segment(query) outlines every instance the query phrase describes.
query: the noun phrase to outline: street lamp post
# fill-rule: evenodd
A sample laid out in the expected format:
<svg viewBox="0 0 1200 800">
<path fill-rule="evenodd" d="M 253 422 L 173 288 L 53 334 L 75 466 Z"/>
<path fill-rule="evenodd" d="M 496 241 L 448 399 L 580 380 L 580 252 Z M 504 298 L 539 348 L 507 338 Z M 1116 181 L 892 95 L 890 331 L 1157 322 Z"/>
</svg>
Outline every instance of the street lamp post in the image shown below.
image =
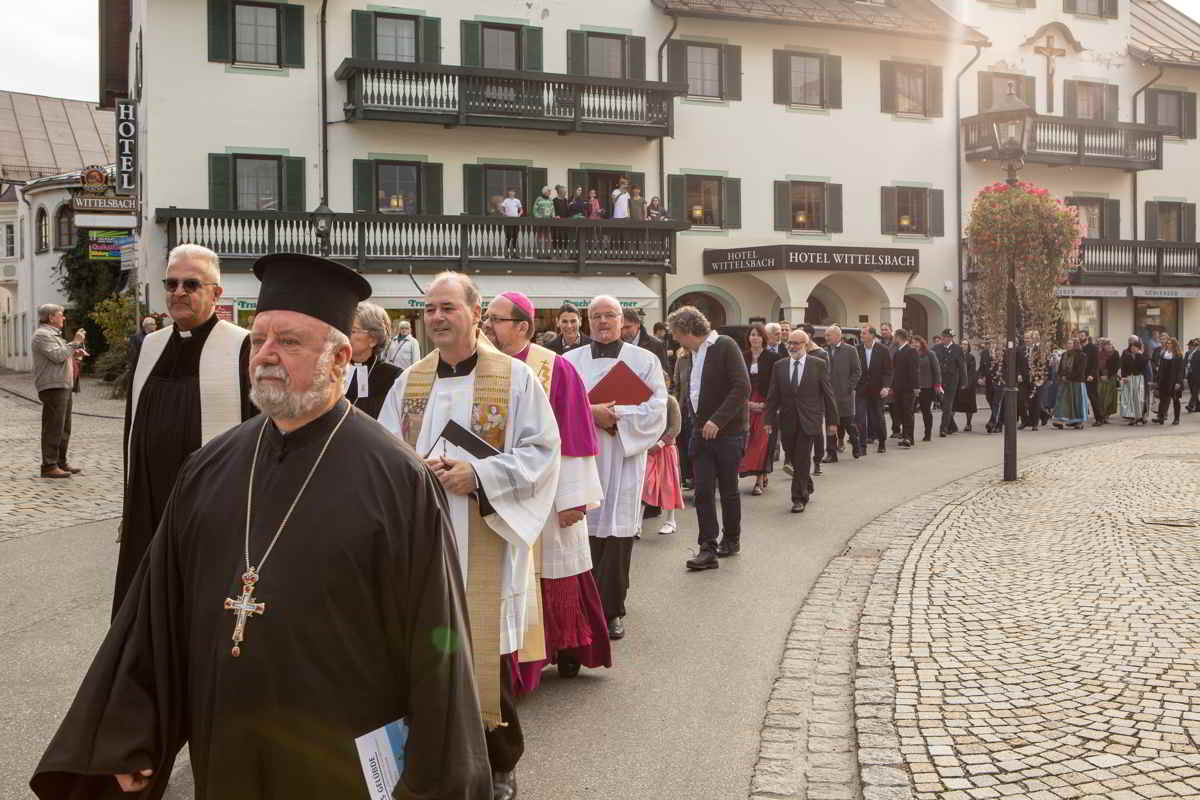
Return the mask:
<svg viewBox="0 0 1200 800">
<path fill-rule="evenodd" d="M 1023 166 L 1037 113 L 1016 96 L 1016 82 L 1009 82 L 1006 95 L 993 105 L 991 109 L 983 114 L 991 123 L 995 149 L 1006 170 L 1006 181 L 1009 186 L 1017 186 L 1017 173 Z M 1004 459 L 1003 476 L 1005 481 L 1015 481 L 1017 477 L 1017 419 L 1018 397 L 1016 351 L 1018 338 L 1017 319 L 1016 264 L 1011 252 L 1008 257 L 1007 270 L 1006 371 L 1003 397 L 1004 429 Z"/>
<path fill-rule="evenodd" d="M 309 213 L 310 221 L 319 240 L 320 251 L 321 257 L 328 257 L 331 252 L 331 238 L 332 226 L 335 215 L 323 200 L 317 209 Z"/>
</svg>

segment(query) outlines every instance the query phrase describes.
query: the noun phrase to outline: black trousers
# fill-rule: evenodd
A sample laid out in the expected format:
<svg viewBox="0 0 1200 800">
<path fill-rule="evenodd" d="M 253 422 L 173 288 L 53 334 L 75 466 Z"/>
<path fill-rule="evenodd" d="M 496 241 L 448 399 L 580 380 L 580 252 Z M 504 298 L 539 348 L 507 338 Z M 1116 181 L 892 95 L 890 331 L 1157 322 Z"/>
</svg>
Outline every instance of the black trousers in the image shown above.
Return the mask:
<svg viewBox="0 0 1200 800">
<path fill-rule="evenodd" d="M 914 404 L 916 399 L 914 393 L 910 390 L 895 392 L 893 403 L 895 411 L 895 417 L 894 424 L 898 424 L 902 439 L 912 442 L 914 438 Z"/>
<path fill-rule="evenodd" d="M 933 387 L 928 388 L 921 388 L 918 397 L 923 424 L 923 432 L 925 436 L 929 436 L 931 432 L 933 425 L 932 405 L 935 393 Z"/>
<path fill-rule="evenodd" d="M 1195 411 L 1200 409 L 1200 377 L 1193 377 L 1188 379 L 1188 383 L 1190 392 L 1190 399 L 1188 405 L 1189 410 Z"/>
<path fill-rule="evenodd" d="M 747 436 L 743 433 L 705 440 L 697 430 L 690 440 L 695 499 L 699 533 L 698 538 L 700 549 L 716 549 L 719 533 L 716 509 L 716 491 L 720 491 L 721 523 L 724 539 L 733 543 L 740 541 L 741 529 L 741 508 L 738 482 L 740 462 L 744 454 Z"/>
<path fill-rule="evenodd" d="M 504 227 L 505 243 L 505 249 L 507 253 L 515 252 L 518 248 L 518 230 L 517 226 L 513 225 Z"/>
<path fill-rule="evenodd" d="M 71 423 L 73 400 L 70 388 L 49 389 L 39 392 L 39 398 L 42 402 L 41 447 L 42 457 L 41 466 L 43 471 L 68 464 L 67 453 L 71 431 Z"/>
<path fill-rule="evenodd" d="M 860 432 L 854 416 L 843 416 L 838 419 L 838 434 L 826 434 L 826 449 L 836 460 L 838 440 L 848 434 L 851 442 L 852 451 L 857 452 L 860 445 Z"/>
<path fill-rule="evenodd" d="M 1091 411 L 1095 420 L 1100 420 L 1103 416 L 1100 412 L 1099 408 L 1098 385 L 1097 380 L 1093 379 L 1085 382 L 1085 388 Z"/>
<path fill-rule="evenodd" d="M 891 433 L 903 435 L 903 417 L 901 405 L 894 395 L 889 406 L 888 404 L 888 415 L 891 421 Z"/>
<path fill-rule="evenodd" d="M 690 453 L 690 446 L 677 447 L 679 457 L 681 477 L 681 481 L 693 481 L 692 459 Z M 685 411 L 682 416 L 680 433 L 678 438 L 679 442 L 687 443 L 691 441 L 692 427 L 692 415 Z"/>
<path fill-rule="evenodd" d="M 1167 388 L 1160 387 L 1157 415 L 1157 419 L 1165 419 L 1169 406 L 1173 405 L 1173 420 L 1179 420 L 1181 411 L 1181 389 L 1176 391 L 1173 387 Z"/>
<path fill-rule="evenodd" d="M 626 615 L 625 604 L 629 583 L 629 576 L 634 537 L 601 537 L 588 536 L 593 565 L 593 574 L 596 580 L 606 618 L 609 621 Z"/>
<path fill-rule="evenodd" d="M 500 692 L 501 717 L 504 724 L 484 733 L 492 772 L 512 772 L 524 753 L 524 737 L 516 708 L 512 689 L 511 658 L 506 655 L 501 657 L 501 685 Z"/>
<path fill-rule="evenodd" d="M 946 381 L 943 386 L 944 392 L 941 410 L 940 431 L 945 433 L 958 432 L 958 427 L 954 418 L 954 408 L 957 396 L 959 386 L 957 381 Z"/>
<path fill-rule="evenodd" d="M 859 435 L 861 446 L 865 451 L 867 439 L 873 438 L 884 444 L 887 437 L 887 431 L 883 422 L 883 398 L 879 397 L 878 390 L 858 392 L 856 396 L 856 422 L 859 427 Z"/>
<path fill-rule="evenodd" d="M 811 435 L 798 430 L 782 432 L 780 438 L 784 451 L 790 456 L 794 471 L 791 486 L 791 498 L 793 503 L 799 502 L 808 503 L 812 490 L 812 479 L 810 475 L 810 461 L 807 454 L 812 454 L 815 444 L 825 439 L 821 434 Z"/>
</svg>

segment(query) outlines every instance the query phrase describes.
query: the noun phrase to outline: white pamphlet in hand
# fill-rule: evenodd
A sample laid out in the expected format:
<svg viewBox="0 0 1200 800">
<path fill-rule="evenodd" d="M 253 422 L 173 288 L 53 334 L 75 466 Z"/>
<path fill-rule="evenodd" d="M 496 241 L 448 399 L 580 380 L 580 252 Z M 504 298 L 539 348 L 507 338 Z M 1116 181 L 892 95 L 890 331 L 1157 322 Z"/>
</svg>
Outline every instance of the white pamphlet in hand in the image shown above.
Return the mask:
<svg viewBox="0 0 1200 800">
<path fill-rule="evenodd" d="M 371 800 L 391 800 L 393 789 L 399 781 L 405 765 L 405 747 L 409 731 L 407 722 L 402 718 L 354 739 L 356 745 L 369 794 Z"/>
</svg>

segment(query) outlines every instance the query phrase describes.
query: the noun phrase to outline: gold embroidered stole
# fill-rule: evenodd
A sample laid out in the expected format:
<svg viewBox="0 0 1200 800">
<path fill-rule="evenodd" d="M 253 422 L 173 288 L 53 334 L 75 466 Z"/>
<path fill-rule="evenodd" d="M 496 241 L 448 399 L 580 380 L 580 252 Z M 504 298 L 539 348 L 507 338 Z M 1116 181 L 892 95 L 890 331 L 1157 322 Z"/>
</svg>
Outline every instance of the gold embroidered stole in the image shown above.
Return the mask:
<svg viewBox="0 0 1200 800">
<path fill-rule="evenodd" d="M 542 538 L 539 534 L 533 549 L 533 561 L 535 573 L 536 620 L 527 630 L 523 640 L 523 646 L 518 654 L 518 662 L 525 663 L 547 660 L 543 594 L 542 590 L 543 558 Z M 531 342 L 525 361 L 549 397 L 551 390 L 555 352 Z M 552 508 L 551 512 L 553 524 L 557 524 L 557 510 Z"/>
<path fill-rule="evenodd" d="M 477 499 L 468 498 L 468 572 L 466 589 L 475 676 L 483 722 L 489 730 L 502 724 L 500 704 L 501 674 L 501 598 L 503 591 L 503 566 L 508 556 L 507 543 L 482 520 Z M 512 359 L 496 349 L 481 335 L 477 345 L 478 360 L 475 368 L 470 425 L 471 431 L 500 451 L 504 451 L 509 409 Z M 436 377 L 439 353 L 435 350 L 409 369 L 401 408 L 401 437 L 415 449 Z"/>
</svg>

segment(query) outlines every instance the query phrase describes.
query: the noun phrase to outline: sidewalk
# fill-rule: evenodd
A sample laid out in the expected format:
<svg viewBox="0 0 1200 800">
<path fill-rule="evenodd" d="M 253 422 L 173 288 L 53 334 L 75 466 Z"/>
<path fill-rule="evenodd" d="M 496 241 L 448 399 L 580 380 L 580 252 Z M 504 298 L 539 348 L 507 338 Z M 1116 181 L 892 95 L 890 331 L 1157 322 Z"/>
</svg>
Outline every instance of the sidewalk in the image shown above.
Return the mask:
<svg viewBox="0 0 1200 800">
<path fill-rule="evenodd" d="M 125 411 L 125 399 L 111 399 L 112 385 L 95 378 L 85 376 L 80 379 L 80 392 L 75 394 L 73 401 L 74 415 L 82 415 L 110 417 L 123 420 Z M 20 372 L 2 371 L 0 375 L 0 394 L 17 395 L 27 400 L 38 402 L 38 397 L 35 389 L 32 372 Z"/>
<path fill-rule="evenodd" d="M 1182 433 L 1059 450 L 1023 460 L 1020 482 L 1003 484 L 996 469 L 985 470 L 892 510 L 861 530 L 841 556 L 830 563 L 794 621 L 768 706 L 751 791 L 752 798 L 807 798 L 813 800 L 983 800 L 994 798 L 1122 800 L 1200 795 L 1200 434 Z"/>
</svg>

